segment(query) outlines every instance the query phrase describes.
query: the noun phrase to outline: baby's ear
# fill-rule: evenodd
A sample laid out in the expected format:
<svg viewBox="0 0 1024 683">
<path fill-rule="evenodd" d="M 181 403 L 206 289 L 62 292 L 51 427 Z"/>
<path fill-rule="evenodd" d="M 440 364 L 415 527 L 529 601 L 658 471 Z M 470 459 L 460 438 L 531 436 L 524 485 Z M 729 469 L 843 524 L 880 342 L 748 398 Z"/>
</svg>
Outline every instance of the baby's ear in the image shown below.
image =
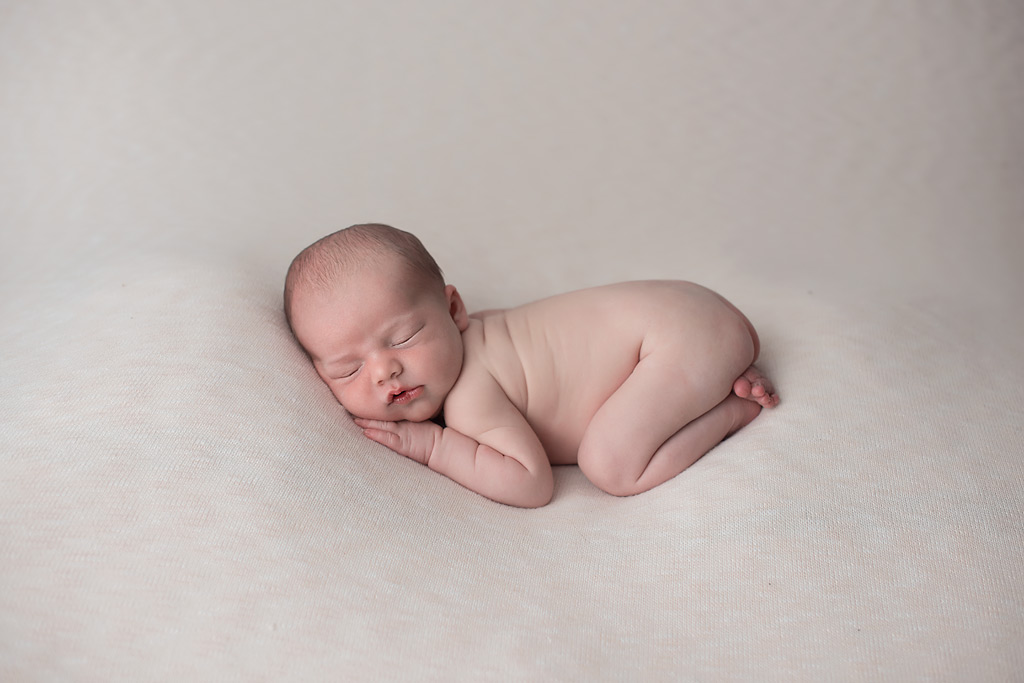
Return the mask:
<svg viewBox="0 0 1024 683">
<path fill-rule="evenodd" d="M 468 313 L 461 296 L 453 285 L 446 285 L 445 290 L 446 299 L 448 303 L 450 315 L 461 333 L 468 328 Z"/>
</svg>

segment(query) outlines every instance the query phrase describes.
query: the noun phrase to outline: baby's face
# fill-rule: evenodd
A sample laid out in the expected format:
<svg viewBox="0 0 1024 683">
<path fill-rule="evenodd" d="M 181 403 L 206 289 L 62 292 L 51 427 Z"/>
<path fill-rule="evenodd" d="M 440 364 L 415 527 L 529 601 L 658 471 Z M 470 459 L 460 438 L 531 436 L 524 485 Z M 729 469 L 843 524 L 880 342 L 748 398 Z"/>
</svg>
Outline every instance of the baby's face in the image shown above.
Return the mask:
<svg viewBox="0 0 1024 683">
<path fill-rule="evenodd" d="M 450 284 L 441 291 L 426 291 L 403 282 L 394 268 L 367 267 L 360 272 L 347 276 L 332 294 L 306 294 L 296 296 L 293 306 L 293 327 L 299 340 L 310 354 L 317 372 L 344 408 L 354 416 L 389 421 L 424 421 L 439 415 L 445 399 L 460 374 L 463 360 L 462 332 L 468 324 L 465 310 L 458 292 Z"/>
</svg>

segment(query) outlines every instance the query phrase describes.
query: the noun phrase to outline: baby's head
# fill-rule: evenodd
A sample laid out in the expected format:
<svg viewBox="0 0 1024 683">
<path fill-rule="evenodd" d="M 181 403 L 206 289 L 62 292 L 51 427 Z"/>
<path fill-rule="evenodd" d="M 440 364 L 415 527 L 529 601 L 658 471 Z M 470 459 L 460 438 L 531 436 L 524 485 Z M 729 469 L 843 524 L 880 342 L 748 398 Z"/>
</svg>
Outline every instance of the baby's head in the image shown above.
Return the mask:
<svg viewBox="0 0 1024 683">
<path fill-rule="evenodd" d="M 370 419 L 424 421 L 437 415 L 462 368 L 462 332 L 468 327 L 467 311 L 455 287 L 445 284 L 440 268 L 415 236 L 386 225 L 368 224 L 353 226 L 326 236 L 301 252 L 291 263 L 286 280 L 284 297 L 285 315 L 295 336 L 312 361 L 318 373 L 342 405 L 353 415 Z"/>
</svg>

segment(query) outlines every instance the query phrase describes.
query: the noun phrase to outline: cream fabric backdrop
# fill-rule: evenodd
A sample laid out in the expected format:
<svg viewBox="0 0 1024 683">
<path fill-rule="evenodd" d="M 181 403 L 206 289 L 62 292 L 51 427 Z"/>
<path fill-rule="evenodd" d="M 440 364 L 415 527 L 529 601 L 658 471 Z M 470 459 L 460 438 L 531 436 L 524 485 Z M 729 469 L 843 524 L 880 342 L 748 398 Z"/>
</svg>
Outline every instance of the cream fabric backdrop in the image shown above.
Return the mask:
<svg viewBox="0 0 1024 683">
<path fill-rule="evenodd" d="M 1015 2 L 485 2 L 0 2 L 0 388 L 0 680 L 405 680 L 1014 679 L 1024 665 L 1023 366 L 1018 341 L 1024 331 L 1024 10 Z M 635 499 L 613 499 L 597 491 L 573 468 L 559 468 L 553 504 L 533 512 L 500 507 L 361 439 L 289 339 L 278 308 L 281 278 L 293 253 L 326 232 L 365 219 L 389 222 L 419 233 L 473 308 L 507 305 L 566 289 L 631 278 L 680 277 L 714 286 L 753 318 L 784 402 L 675 480 Z"/>
</svg>

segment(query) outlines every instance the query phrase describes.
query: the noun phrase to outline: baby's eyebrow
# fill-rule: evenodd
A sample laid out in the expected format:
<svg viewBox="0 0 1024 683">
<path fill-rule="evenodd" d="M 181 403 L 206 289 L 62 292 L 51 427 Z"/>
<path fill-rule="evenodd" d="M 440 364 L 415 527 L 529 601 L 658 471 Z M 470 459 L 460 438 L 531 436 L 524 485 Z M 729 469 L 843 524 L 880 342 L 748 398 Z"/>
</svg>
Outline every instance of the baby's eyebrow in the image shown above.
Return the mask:
<svg viewBox="0 0 1024 683">
<path fill-rule="evenodd" d="M 338 366 L 357 362 L 355 355 L 350 353 L 345 352 L 331 357 L 318 357 L 314 359 L 316 364 L 323 370 L 327 371 Z"/>
<path fill-rule="evenodd" d="M 403 335 L 414 327 L 418 327 L 419 323 L 415 313 L 410 313 L 397 318 L 389 325 L 383 328 L 380 337 L 381 341 L 388 342 L 392 340 L 397 336 Z"/>
<path fill-rule="evenodd" d="M 331 368 L 335 368 L 338 366 L 351 364 L 356 362 L 355 356 L 349 355 L 344 355 L 325 361 L 320 362 L 321 367 L 326 370 Z"/>
</svg>

